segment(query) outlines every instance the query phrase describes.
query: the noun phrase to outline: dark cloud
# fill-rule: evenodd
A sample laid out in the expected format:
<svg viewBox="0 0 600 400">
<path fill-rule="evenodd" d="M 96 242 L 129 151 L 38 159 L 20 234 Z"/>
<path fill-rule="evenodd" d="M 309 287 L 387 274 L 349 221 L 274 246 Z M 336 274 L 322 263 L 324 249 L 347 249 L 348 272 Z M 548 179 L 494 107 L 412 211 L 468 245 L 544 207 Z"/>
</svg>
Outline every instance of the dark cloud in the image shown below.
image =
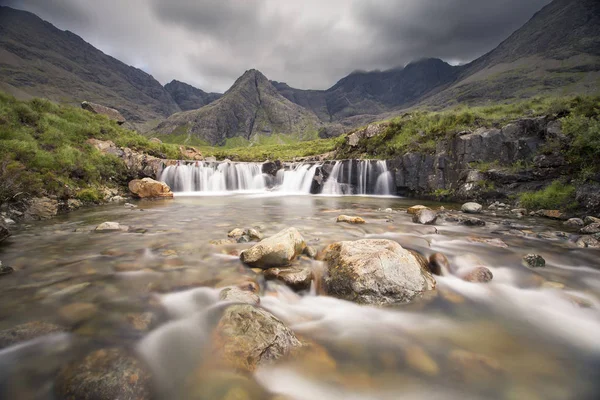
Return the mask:
<svg viewBox="0 0 600 400">
<path fill-rule="evenodd" d="M 163 83 L 176 79 L 187 82 L 209 91 L 225 91 L 246 69 L 257 68 L 270 78 L 301 88 L 326 88 L 354 70 L 385 69 L 404 65 L 412 60 L 427 57 L 438 57 L 454 63 L 468 62 L 492 49 L 522 25 L 551 0 L 305 0 L 301 1 L 267 0 L 10 0 L 8 5 L 32 11 L 63 29 L 72 30 L 97 47 L 129 64 L 143 68 Z"/>
</svg>

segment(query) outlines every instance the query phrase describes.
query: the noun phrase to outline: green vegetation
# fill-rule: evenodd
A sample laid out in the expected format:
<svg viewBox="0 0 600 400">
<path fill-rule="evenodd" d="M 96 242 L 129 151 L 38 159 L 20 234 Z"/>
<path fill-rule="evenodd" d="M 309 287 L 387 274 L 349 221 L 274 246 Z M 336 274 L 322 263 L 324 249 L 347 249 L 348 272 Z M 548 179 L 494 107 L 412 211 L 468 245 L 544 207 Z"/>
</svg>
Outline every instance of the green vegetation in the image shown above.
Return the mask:
<svg viewBox="0 0 600 400">
<path fill-rule="evenodd" d="M 521 193 L 518 197 L 520 204 L 524 207 L 530 209 L 567 209 L 575 207 L 575 194 L 576 190 L 574 186 L 561 183 L 560 181 L 554 181 L 551 185 L 542 190 L 534 192 L 527 192 Z"/>
<path fill-rule="evenodd" d="M 180 158 L 178 146 L 150 142 L 148 139 L 135 132 L 124 129 L 106 118 L 78 108 L 57 105 L 47 100 L 36 99 L 26 102 L 19 101 L 0 92 L 0 203 L 23 196 L 46 195 L 51 194 L 63 198 L 77 198 L 87 201 L 98 201 L 100 196 L 94 189 L 100 185 L 115 186 L 127 179 L 125 164 L 115 156 L 102 154 L 86 142 L 90 138 L 113 141 L 119 146 L 127 147 L 160 157 Z"/>
</svg>

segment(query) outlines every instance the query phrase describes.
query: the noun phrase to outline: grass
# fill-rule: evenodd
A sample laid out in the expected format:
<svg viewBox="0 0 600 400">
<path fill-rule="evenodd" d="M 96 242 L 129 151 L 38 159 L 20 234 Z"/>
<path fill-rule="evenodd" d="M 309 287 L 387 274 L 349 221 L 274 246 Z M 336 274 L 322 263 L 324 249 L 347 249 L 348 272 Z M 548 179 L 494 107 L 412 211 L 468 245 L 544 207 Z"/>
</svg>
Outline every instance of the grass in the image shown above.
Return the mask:
<svg viewBox="0 0 600 400">
<path fill-rule="evenodd" d="M 60 199 L 77 198 L 87 201 L 98 201 L 97 196 L 92 193 L 100 185 L 116 186 L 128 180 L 127 170 L 122 160 L 114 156 L 102 154 L 86 142 L 90 138 L 113 141 L 119 146 L 126 147 L 158 157 L 171 158 L 181 158 L 178 146 L 151 142 L 145 137 L 135 132 L 124 129 L 105 117 L 78 108 L 58 105 L 47 100 L 35 99 L 28 101 L 18 101 L 12 97 L 0 92 L 0 203 L 15 199 L 15 196 L 30 196 L 55 195 Z"/>
<path fill-rule="evenodd" d="M 519 203 L 524 207 L 528 209 L 569 209 L 575 207 L 575 194 L 576 190 L 574 186 L 566 184 L 564 184 L 557 180 L 547 187 L 542 190 L 533 192 L 527 192 L 521 193 L 518 197 Z"/>
</svg>

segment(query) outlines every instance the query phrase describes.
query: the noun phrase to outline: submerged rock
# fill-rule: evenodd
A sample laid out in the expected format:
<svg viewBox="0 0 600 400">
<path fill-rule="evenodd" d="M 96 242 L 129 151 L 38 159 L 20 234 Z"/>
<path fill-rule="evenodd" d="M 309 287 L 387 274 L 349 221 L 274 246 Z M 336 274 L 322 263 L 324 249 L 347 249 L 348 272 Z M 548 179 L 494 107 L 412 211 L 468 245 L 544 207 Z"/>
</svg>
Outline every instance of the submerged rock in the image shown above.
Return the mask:
<svg viewBox="0 0 600 400">
<path fill-rule="evenodd" d="M 47 322 L 41 321 L 35 321 L 15 326 L 11 328 L 0 331 L 0 349 L 40 337 L 51 334 L 65 332 L 66 330 L 64 327 Z"/>
<path fill-rule="evenodd" d="M 330 295 L 340 298 L 366 304 L 384 304 L 409 302 L 426 291 L 435 288 L 435 279 L 414 255 L 394 241 L 378 239 L 364 239 L 362 240 L 333 243 L 324 250 L 321 259 L 327 263 L 328 273 L 324 280 L 325 291 Z"/>
<path fill-rule="evenodd" d="M 222 362 L 228 367 L 243 371 L 252 372 L 259 366 L 268 364 L 280 358 L 289 354 L 295 349 L 302 346 L 295 334 L 278 319 L 268 312 L 250 305 L 234 305 L 227 308 L 224 313 L 213 333 L 213 342 L 214 350 L 220 357 Z"/>
<path fill-rule="evenodd" d="M 479 266 L 462 276 L 462 279 L 468 282 L 477 283 L 487 283 L 493 279 L 493 275 L 491 271 L 487 267 Z"/>
<path fill-rule="evenodd" d="M 163 182 L 160 182 L 150 178 L 145 178 L 140 180 L 138 179 L 130 181 L 128 186 L 131 192 L 136 196 L 140 198 L 172 198 L 173 194 L 171 190 L 167 184 Z"/>
<path fill-rule="evenodd" d="M 416 213 L 414 214 L 412 219 L 414 223 L 417 223 L 425 225 L 430 225 L 435 224 L 435 223 L 437 219 L 437 214 L 433 211 L 429 209 L 421 209 Z"/>
<path fill-rule="evenodd" d="M 353 224 L 365 224 L 366 222 L 363 218 L 355 216 L 340 215 L 339 217 L 338 215 L 336 222 L 343 222 Z"/>
<path fill-rule="evenodd" d="M 296 228 L 288 228 L 270 237 L 263 240 L 249 249 L 245 250 L 239 255 L 242 262 L 251 266 L 266 269 L 274 267 L 278 267 L 287 266 L 305 250 L 306 244 L 302 236 Z"/>
<path fill-rule="evenodd" d="M 476 203 L 472 202 L 469 202 L 462 205 L 461 210 L 462 211 L 466 213 L 473 214 L 477 214 L 481 213 L 483 208 L 481 204 Z"/>
<path fill-rule="evenodd" d="M 535 268 L 540 268 L 545 267 L 546 262 L 544 258 L 540 255 L 536 254 L 529 254 L 523 257 L 523 263 L 526 267 Z"/>
<path fill-rule="evenodd" d="M 148 400 L 152 398 L 152 385 L 151 374 L 144 364 L 125 350 L 120 348 L 110 348 L 93 351 L 82 359 L 74 361 L 61 370 L 56 380 L 55 389 L 56 393 L 60 398 L 84 400 L 123 399 Z"/>
</svg>

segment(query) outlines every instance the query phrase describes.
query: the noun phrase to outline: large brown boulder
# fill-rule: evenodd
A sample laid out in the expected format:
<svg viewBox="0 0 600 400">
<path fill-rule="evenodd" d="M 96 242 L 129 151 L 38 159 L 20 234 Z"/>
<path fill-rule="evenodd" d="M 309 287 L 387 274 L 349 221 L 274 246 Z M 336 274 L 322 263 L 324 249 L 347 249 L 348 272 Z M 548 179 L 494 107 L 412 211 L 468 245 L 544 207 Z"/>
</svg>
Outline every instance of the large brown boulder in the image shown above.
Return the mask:
<svg viewBox="0 0 600 400">
<path fill-rule="evenodd" d="M 83 109 L 91 112 L 97 114 L 105 115 L 110 119 L 117 122 L 120 125 L 125 124 L 126 120 L 119 111 L 105 106 L 85 101 L 80 105 Z"/>
<path fill-rule="evenodd" d="M 172 198 L 173 194 L 169 186 L 163 182 L 160 182 L 150 178 L 145 178 L 140 180 L 139 179 L 133 180 L 128 185 L 130 190 L 136 197 L 143 198 Z"/>
<path fill-rule="evenodd" d="M 426 291 L 435 288 L 435 279 L 415 255 L 402 247 L 394 241 L 379 239 L 362 239 L 364 240 L 339 242 L 328 246 L 322 253 L 320 258 L 327 263 L 327 273 L 323 282 L 326 293 L 332 296 L 364 304 L 381 304 L 404 303 L 409 302 Z"/>
<path fill-rule="evenodd" d="M 243 251 L 240 256 L 242 262 L 251 266 L 266 269 L 290 265 L 293 260 L 303 253 L 306 247 L 305 240 L 296 228 L 288 228 L 270 237 L 263 240 L 249 249 Z"/>
</svg>

